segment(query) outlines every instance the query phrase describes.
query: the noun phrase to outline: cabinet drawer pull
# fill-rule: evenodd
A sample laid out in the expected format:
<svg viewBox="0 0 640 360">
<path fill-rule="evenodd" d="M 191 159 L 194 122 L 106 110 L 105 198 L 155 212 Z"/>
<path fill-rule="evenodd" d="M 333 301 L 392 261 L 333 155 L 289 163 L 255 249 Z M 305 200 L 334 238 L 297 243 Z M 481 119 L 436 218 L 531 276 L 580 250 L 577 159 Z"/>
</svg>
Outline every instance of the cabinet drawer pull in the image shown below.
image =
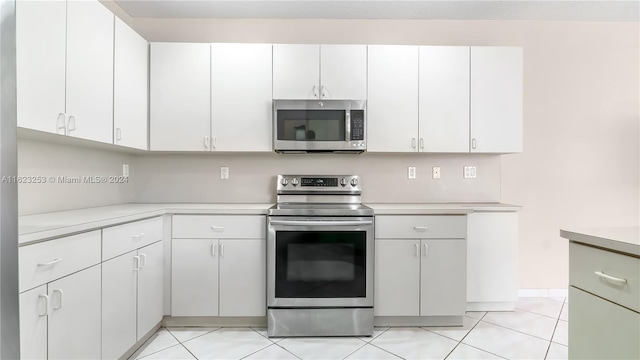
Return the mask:
<svg viewBox="0 0 640 360">
<path fill-rule="evenodd" d="M 54 289 L 53 292 L 54 295 L 56 292 L 59 293 L 59 306 L 54 306 L 53 309 L 56 310 L 62 309 L 63 303 L 63 291 L 59 289 Z"/>
<path fill-rule="evenodd" d="M 212 139 L 212 149 L 216 149 L 217 145 L 217 138 L 215 135 Z"/>
<path fill-rule="evenodd" d="M 138 240 L 144 236 L 146 234 L 144 233 L 140 233 L 138 234 L 132 235 L 132 239 L 134 240 Z"/>
<path fill-rule="evenodd" d="M 122 140 L 121 128 L 120 130 L 120 128 L 116 128 L 116 141 L 118 141 Z"/>
<path fill-rule="evenodd" d="M 318 98 L 318 94 L 316 90 L 317 86 L 315 84 L 312 89 L 313 95 L 316 98 Z"/>
<path fill-rule="evenodd" d="M 216 232 L 220 232 L 224 231 L 224 227 L 222 226 L 211 226 L 210 229 Z"/>
<path fill-rule="evenodd" d="M 54 264 L 59 262 L 62 261 L 62 258 L 57 258 L 45 263 L 39 263 L 36 265 L 40 267 L 44 266 L 47 266 L 54 265 Z"/>
<path fill-rule="evenodd" d="M 416 138 L 412 138 L 412 148 L 415 149 L 416 147 Z"/>
<path fill-rule="evenodd" d="M 45 294 L 41 294 L 40 293 L 39 298 L 44 298 L 45 310 L 43 314 L 37 314 L 41 317 L 46 316 L 48 315 L 49 301 L 49 296 Z"/>
<path fill-rule="evenodd" d="M 420 149 L 424 149 L 424 139 L 422 138 L 421 137 L 419 142 L 420 146 Z"/>
<path fill-rule="evenodd" d="M 214 256 L 216 255 L 216 245 L 217 244 L 213 243 L 211 245 L 211 255 Z"/>
<path fill-rule="evenodd" d="M 67 130 L 70 135 L 70 132 L 76 130 L 76 117 L 72 115 L 71 117 L 70 115 L 67 124 Z"/>
<path fill-rule="evenodd" d="M 224 257 L 224 246 L 222 243 L 220 246 L 220 256 L 223 257 Z"/>
<path fill-rule="evenodd" d="M 627 280 L 611 276 L 603 273 L 604 272 L 599 271 L 595 271 L 595 275 L 596 275 L 608 281 L 621 286 L 627 284 Z"/>
<path fill-rule="evenodd" d="M 209 136 L 205 136 L 204 139 L 204 145 L 205 149 L 209 149 L 210 143 L 210 138 Z"/>
<path fill-rule="evenodd" d="M 146 254 L 141 254 L 139 255 L 140 259 L 140 269 L 144 268 L 145 267 L 147 263 L 146 258 Z"/>
<path fill-rule="evenodd" d="M 423 244 L 424 248 L 424 256 L 427 256 L 428 254 L 428 244 L 424 243 L 426 244 Z"/>
<path fill-rule="evenodd" d="M 415 243 L 417 244 L 414 244 L 415 248 L 415 255 L 416 257 L 419 256 L 419 244 Z"/>
<path fill-rule="evenodd" d="M 66 117 L 64 113 L 59 113 L 57 120 L 57 133 L 60 134 L 67 135 L 67 130 L 65 122 L 65 119 Z M 59 131 L 62 130 L 62 132 Z"/>
<path fill-rule="evenodd" d="M 472 149 L 476 149 L 476 140 L 477 139 L 473 138 L 471 143 Z"/>
<path fill-rule="evenodd" d="M 424 226 L 414 226 L 414 229 L 417 231 L 427 231 L 428 229 L 428 227 Z"/>
</svg>

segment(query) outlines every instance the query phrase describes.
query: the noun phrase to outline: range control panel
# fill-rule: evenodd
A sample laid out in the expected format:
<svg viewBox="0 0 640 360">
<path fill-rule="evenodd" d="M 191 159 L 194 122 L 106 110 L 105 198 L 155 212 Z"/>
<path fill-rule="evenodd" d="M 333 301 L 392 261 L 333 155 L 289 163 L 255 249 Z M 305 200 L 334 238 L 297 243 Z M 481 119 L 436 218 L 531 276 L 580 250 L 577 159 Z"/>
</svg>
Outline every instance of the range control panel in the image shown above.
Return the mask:
<svg viewBox="0 0 640 360">
<path fill-rule="evenodd" d="M 358 175 L 278 175 L 277 180 L 277 192 L 295 193 L 316 192 L 333 192 L 333 193 L 361 191 L 360 178 Z"/>
</svg>

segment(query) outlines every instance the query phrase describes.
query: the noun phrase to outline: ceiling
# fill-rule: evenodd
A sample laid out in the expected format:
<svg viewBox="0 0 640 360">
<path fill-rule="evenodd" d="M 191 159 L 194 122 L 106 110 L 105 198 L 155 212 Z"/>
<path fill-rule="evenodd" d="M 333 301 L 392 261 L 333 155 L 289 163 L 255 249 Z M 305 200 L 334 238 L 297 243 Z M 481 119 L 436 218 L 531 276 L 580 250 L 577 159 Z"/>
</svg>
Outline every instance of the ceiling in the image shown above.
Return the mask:
<svg viewBox="0 0 640 360">
<path fill-rule="evenodd" d="M 525 20 L 638 22 L 640 15 L 640 1 L 609 0 L 605 1 L 558 1 L 540 0 L 536 1 L 516 0 L 503 1 L 483 0 L 468 1 L 450 0 L 445 1 L 417 0 L 412 1 L 396 0 L 277 0 L 266 0 L 113 0 L 127 13 L 134 18 L 211 18 L 232 19 L 236 18 L 271 19 L 436 19 L 459 20 Z"/>
</svg>

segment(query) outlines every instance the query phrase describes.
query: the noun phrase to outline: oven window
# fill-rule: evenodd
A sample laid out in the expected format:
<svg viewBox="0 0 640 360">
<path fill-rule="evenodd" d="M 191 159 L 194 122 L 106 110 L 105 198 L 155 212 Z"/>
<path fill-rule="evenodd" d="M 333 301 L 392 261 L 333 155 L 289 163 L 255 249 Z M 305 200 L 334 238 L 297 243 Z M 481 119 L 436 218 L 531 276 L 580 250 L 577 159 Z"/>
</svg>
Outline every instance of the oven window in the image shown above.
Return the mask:
<svg viewBox="0 0 640 360">
<path fill-rule="evenodd" d="M 279 298 L 341 298 L 366 297 L 366 231 L 277 231 L 276 236 L 276 273 L 275 296 Z"/>
<path fill-rule="evenodd" d="M 302 141 L 345 141 L 345 111 L 341 110 L 278 110 L 277 115 L 277 140 Z"/>
</svg>

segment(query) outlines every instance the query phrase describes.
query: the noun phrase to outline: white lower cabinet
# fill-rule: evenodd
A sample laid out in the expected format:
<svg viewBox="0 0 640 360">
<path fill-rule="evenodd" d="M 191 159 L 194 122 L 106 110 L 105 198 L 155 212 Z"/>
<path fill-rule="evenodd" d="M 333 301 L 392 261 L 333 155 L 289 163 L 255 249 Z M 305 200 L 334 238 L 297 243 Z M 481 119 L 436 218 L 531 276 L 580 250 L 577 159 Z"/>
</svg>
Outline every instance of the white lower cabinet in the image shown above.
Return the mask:
<svg viewBox="0 0 640 360">
<path fill-rule="evenodd" d="M 467 252 L 468 256 L 467 273 L 467 311 L 513 311 L 517 297 L 517 272 L 518 212 L 478 212 L 468 214 L 467 235 Z"/>
<path fill-rule="evenodd" d="M 384 237 L 375 239 L 374 313 L 377 316 L 463 316 L 466 310 L 466 242 L 464 236 L 466 229 L 466 216 L 376 216 L 376 233 Z"/>
<path fill-rule="evenodd" d="M 265 296 L 266 292 L 266 240 L 260 239 L 174 239 L 172 250 L 172 316 L 265 316 L 266 312 Z"/>
<path fill-rule="evenodd" d="M 162 310 L 163 249 L 162 242 L 160 241 L 143 248 L 122 255 L 103 263 L 102 287 L 102 359 L 117 359 L 161 321 L 163 315 Z"/>
<path fill-rule="evenodd" d="M 23 359 L 97 359 L 101 357 L 101 321 L 100 317 L 101 297 L 100 280 L 102 268 L 98 265 L 89 268 L 59 279 L 34 289 L 24 292 L 20 296 L 21 347 Z"/>
</svg>

